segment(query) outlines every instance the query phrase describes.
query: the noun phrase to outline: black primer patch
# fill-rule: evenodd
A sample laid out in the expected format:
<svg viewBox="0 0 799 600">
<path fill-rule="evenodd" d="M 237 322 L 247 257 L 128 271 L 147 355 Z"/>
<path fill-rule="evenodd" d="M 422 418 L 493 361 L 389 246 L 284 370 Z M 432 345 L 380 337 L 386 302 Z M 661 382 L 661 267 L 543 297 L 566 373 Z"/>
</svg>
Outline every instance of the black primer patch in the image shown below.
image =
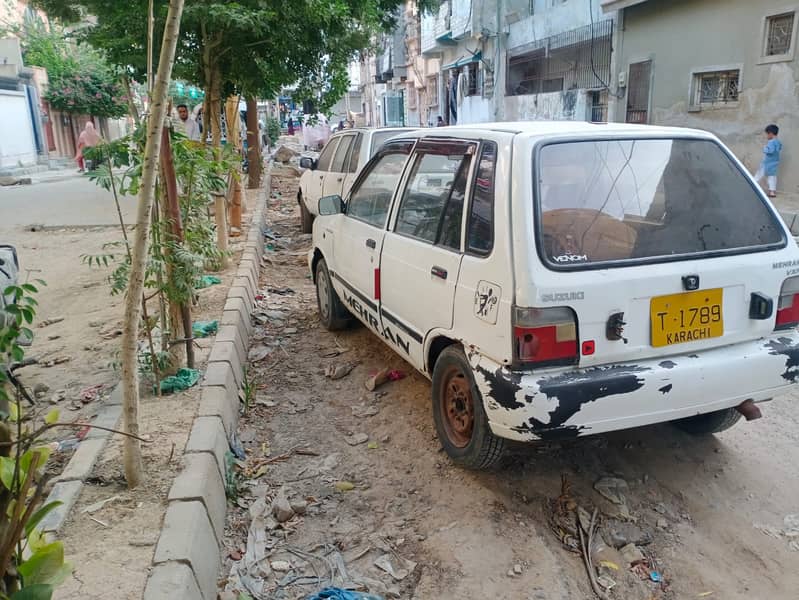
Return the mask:
<svg viewBox="0 0 799 600">
<path fill-rule="evenodd" d="M 786 370 L 782 375 L 783 379 L 792 383 L 796 383 L 799 376 L 799 344 L 792 344 L 793 339 L 781 337 L 777 340 L 773 340 L 767 343 L 765 347 L 769 349 L 771 355 L 782 355 L 786 356 Z"/>
<path fill-rule="evenodd" d="M 659 366 L 666 369 L 671 369 L 678 365 L 672 361 L 670 360 L 666 360 L 659 363 Z"/>
<path fill-rule="evenodd" d="M 532 419 L 537 431 L 541 429 L 555 429 L 561 426 L 581 409 L 582 405 L 605 397 L 630 393 L 642 388 L 645 381 L 636 374 L 649 371 L 648 367 L 628 366 L 597 367 L 565 373 L 538 381 L 539 389 L 550 398 L 558 399 L 558 405 L 550 414 L 549 424 Z"/>
<path fill-rule="evenodd" d="M 673 386 L 672 384 L 668 384 L 658 389 L 664 395 L 668 393 L 672 390 Z"/>
<path fill-rule="evenodd" d="M 516 394 L 521 388 L 521 374 L 517 374 L 500 368 L 493 372 L 478 365 L 475 369 L 483 375 L 491 388 L 490 395 L 500 406 L 509 410 L 523 408 L 526 404 L 519 402 L 516 398 Z"/>
</svg>

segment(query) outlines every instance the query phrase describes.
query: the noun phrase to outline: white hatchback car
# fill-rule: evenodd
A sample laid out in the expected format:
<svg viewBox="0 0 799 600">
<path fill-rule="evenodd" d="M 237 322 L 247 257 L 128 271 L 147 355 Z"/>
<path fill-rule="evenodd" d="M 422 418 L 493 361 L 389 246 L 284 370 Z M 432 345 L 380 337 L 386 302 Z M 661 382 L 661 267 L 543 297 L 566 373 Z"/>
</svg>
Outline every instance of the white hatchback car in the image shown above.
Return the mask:
<svg viewBox="0 0 799 600">
<path fill-rule="evenodd" d="M 353 315 L 432 381 L 433 416 L 443 447 L 457 463 L 474 468 L 488 467 L 500 457 L 507 440 L 529 441 L 576 437 L 672 420 L 691 433 L 713 433 L 728 428 L 743 415 L 749 420 L 761 416 L 757 404 L 789 390 L 799 377 L 799 248 L 775 210 L 737 159 L 712 134 L 694 130 L 613 124 L 531 122 L 440 128 L 420 131 L 388 141 L 360 173 L 345 201 L 338 196 L 321 198 L 310 259 L 321 319 L 329 329 L 344 327 Z"/>
<path fill-rule="evenodd" d="M 318 202 L 321 197 L 328 195 L 346 195 L 353 183 L 358 172 L 387 140 L 401 133 L 414 131 L 410 128 L 389 128 L 369 129 L 344 129 L 336 132 L 325 145 L 316 161 L 306 156 L 300 159 L 301 168 L 307 169 L 300 178 L 298 197 L 301 215 L 302 233 L 311 233 L 313 220 L 318 213 Z"/>
</svg>

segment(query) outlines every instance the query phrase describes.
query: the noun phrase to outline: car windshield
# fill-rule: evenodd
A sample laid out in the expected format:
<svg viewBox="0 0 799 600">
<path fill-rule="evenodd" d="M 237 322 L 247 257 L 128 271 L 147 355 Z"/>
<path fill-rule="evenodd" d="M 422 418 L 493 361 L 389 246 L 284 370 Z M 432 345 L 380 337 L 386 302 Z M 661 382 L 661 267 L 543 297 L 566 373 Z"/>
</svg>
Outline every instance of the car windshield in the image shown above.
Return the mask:
<svg viewBox="0 0 799 600">
<path fill-rule="evenodd" d="M 371 149 L 370 156 L 374 156 L 377 152 L 387 140 L 398 135 L 402 132 L 398 130 L 381 130 L 373 133 L 372 138 L 372 144 Z"/>
<path fill-rule="evenodd" d="M 784 233 L 778 221 L 749 181 L 719 145 L 711 141 L 684 139 L 628 139 L 556 143 L 544 146 L 539 153 L 537 168 L 538 186 L 538 222 L 541 252 L 546 263 L 552 266 L 580 269 L 590 264 L 658 259 L 669 260 L 711 253 L 744 251 L 784 244 Z"/>
</svg>

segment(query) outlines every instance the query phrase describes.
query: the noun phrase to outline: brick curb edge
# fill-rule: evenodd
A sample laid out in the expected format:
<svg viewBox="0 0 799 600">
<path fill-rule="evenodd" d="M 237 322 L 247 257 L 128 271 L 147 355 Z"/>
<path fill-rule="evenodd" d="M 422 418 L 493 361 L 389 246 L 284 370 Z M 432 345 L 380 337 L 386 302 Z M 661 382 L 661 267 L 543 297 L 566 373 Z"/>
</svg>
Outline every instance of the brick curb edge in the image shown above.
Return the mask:
<svg viewBox="0 0 799 600">
<path fill-rule="evenodd" d="M 264 242 L 263 228 L 271 178 L 267 172 L 259 195 L 242 256 L 228 294 L 219 330 L 212 347 L 202 385 L 200 404 L 184 453 L 184 468 L 175 480 L 169 492 L 167 508 L 142 600 L 215 600 L 217 596 L 217 577 L 221 564 L 220 546 L 223 538 L 227 503 L 224 484 L 226 471 L 225 455 L 238 424 L 240 387 L 252 330 L 251 315 L 257 293 Z"/>
</svg>

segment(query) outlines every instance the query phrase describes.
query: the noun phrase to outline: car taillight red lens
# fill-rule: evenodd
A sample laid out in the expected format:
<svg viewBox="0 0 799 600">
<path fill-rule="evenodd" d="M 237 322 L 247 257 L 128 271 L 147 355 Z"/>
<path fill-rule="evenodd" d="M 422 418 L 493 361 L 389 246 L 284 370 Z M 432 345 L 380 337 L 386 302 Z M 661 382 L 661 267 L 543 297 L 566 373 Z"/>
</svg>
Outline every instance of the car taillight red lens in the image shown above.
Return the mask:
<svg viewBox="0 0 799 600">
<path fill-rule="evenodd" d="M 790 329 L 799 325 L 799 277 L 792 277 L 784 281 L 780 294 L 778 303 L 775 329 L 778 330 Z"/>
<path fill-rule="evenodd" d="M 514 352 L 516 362 L 521 365 L 556 365 L 575 364 L 578 358 L 577 320 L 573 311 L 568 308 L 550 308 L 544 309 L 515 307 L 513 324 Z"/>
</svg>

